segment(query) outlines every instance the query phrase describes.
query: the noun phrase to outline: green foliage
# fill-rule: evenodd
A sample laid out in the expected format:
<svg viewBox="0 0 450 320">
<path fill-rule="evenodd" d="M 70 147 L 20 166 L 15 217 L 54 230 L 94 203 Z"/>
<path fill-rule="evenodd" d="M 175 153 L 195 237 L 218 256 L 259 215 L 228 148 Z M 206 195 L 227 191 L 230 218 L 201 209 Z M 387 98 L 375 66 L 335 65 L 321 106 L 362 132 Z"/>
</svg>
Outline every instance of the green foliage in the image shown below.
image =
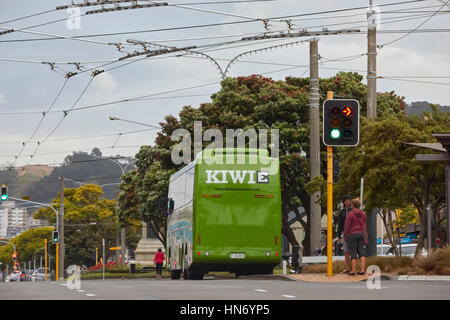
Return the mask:
<svg viewBox="0 0 450 320">
<path fill-rule="evenodd" d="M 297 210 L 300 205 L 305 208 L 307 219 L 310 215 L 309 193 L 315 188 L 323 188 L 323 181 L 315 180 L 305 188 L 309 180 L 309 79 L 288 77 L 285 81 L 277 81 L 256 75 L 246 77 L 228 78 L 223 81 L 221 90 L 211 96 L 211 102 L 202 104 L 197 109 L 187 105 L 179 112 L 178 118 L 171 115 L 167 116 L 155 141 L 155 147 L 143 146 L 136 156 L 137 171 L 128 176 L 121 188 L 122 192 L 119 198 L 120 214 L 136 217 L 140 215 L 161 234 L 166 234 L 156 226 L 164 226 L 166 217 L 159 212 L 158 205 L 159 197 L 165 197 L 167 193 L 168 179 L 172 173 L 178 171 L 182 166 L 173 164 L 170 157 L 172 149 L 178 142 L 171 140 L 171 135 L 176 129 L 183 128 L 188 130 L 193 138 L 194 121 L 202 121 L 202 131 L 212 128 L 221 130 L 226 145 L 225 129 L 234 129 L 268 129 L 268 135 L 272 129 L 278 129 L 280 133 L 280 171 L 282 187 L 282 230 L 292 244 L 298 244 L 287 222 L 287 216 L 290 211 Z M 340 72 L 334 77 L 320 80 L 320 91 L 324 93 L 330 90 L 334 91 L 335 97 L 357 99 L 360 103 L 364 114 L 366 107 L 366 86 L 361 82 L 363 77 L 355 73 Z M 380 103 L 379 116 L 386 117 L 403 111 L 405 105 L 404 100 L 391 92 L 379 95 Z M 309 241 L 307 236 L 303 243 L 306 255 L 309 251 Z M 300 221 L 308 234 L 309 224 Z M 204 149 L 210 142 L 203 142 Z M 190 155 L 193 160 L 193 146 Z"/>
<path fill-rule="evenodd" d="M 119 218 L 115 211 L 115 200 L 104 199 L 102 189 L 98 186 L 94 184 L 87 184 L 78 188 L 68 188 L 64 189 L 64 222 L 65 226 L 64 239 L 66 250 L 65 262 L 67 265 L 74 264 L 82 264 L 88 266 L 95 264 L 95 247 L 101 252 L 102 243 L 102 239 L 105 239 L 106 247 L 116 246 L 116 238 L 120 233 L 120 227 Z M 136 234 L 139 234 L 138 226 L 130 219 L 127 231 L 127 244 L 132 247 L 135 247 L 137 241 Z M 35 213 L 34 218 L 39 219 L 48 219 L 49 223 L 54 224 L 56 220 L 54 211 L 49 208 L 42 208 Z M 59 208 L 59 194 L 53 201 L 52 207 Z M 113 254 L 107 249 L 107 258 Z"/>
<path fill-rule="evenodd" d="M 5 183 L 8 187 L 10 195 L 19 198 L 26 196 L 30 196 L 32 201 L 42 202 L 46 203 L 55 195 L 55 190 L 59 190 L 59 177 L 64 177 L 69 179 L 64 182 L 66 187 L 78 187 L 80 183 L 92 181 L 99 185 L 114 183 L 118 183 L 122 172 L 118 164 L 110 160 L 102 159 L 102 154 L 98 148 L 94 148 L 90 153 L 86 152 L 79 152 L 75 151 L 66 157 L 63 165 L 55 168 L 47 166 L 28 166 L 15 169 L 0 170 L 0 183 Z M 114 199 L 119 188 L 115 185 L 110 185 L 104 188 L 104 197 L 108 199 Z M 123 168 L 133 168 L 132 164 L 126 160 L 121 160 Z"/>
<path fill-rule="evenodd" d="M 44 239 L 48 239 L 47 240 L 50 245 L 51 241 L 52 231 L 55 229 L 51 227 L 41 228 L 31 229 L 24 232 L 9 241 L 17 248 L 17 250 L 19 263 L 28 263 L 28 261 L 32 261 L 34 258 L 39 259 L 41 255 L 44 256 Z M 0 243 L 2 245 L 0 248 L 0 260 L 4 266 L 8 265 L 12 266 L 13 262 L 12 259 L 13 247 L 7 244 Z M 54 252 L 49 250 L 49 254 L 50 253 Z"/>
<path fill-rule="evenodd" d="M 379 208 L 386 224 L 392 224 L 390 216 L 395 209 L 406 208 L 413 204 L 418 211 L 424 227 L 426 223 L 424 219 L 424 209 L 428 203 L 433 203 L 437 207 L 443 200 L 444 184 L 439 182 L 444 180 L 444 164 L 437 162 L 420 162 L 415 160 L 415 155 L 430 152 L 422 149 L 405 145 L 404 142 L 416 143 L 421 142 L 437 142 L 430 133 L 448 131 L 450 124 L 450 118 L 447 113 L 439 111 L 437 107 L 433 105 L 433 111 L 425 114 L 422 118 L 415 116 L 411 117 L 401 114 L 386 116 L 378 121 L 367 121 L 362 118 L 360 144 L 353 148 L 344 148 L 338 149 L 338 155 L 341 161 L 339 180 L 336 186 L 336 194 L 340 197 L 344 194 L 360 194 L 360 179 L 364 176 L 364 204 L 367 212 L 371 212 L 375 208 Z"/>
</svg>

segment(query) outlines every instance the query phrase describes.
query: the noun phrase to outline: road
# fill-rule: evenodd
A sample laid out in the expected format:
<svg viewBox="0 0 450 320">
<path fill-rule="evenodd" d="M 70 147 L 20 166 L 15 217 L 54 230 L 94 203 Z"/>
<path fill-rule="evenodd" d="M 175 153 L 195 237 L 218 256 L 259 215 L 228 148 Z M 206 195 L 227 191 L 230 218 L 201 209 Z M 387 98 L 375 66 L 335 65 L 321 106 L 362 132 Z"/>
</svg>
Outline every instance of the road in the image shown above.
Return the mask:
<svg viewBox="0 0 450 320">
<path fill-rule="evenodd" d="M 365 282 L 339 283 L 321 283 L 290 281 L 275 279 L 232 279 L 191 281 L 163 279 L 147 279 L 125 280 L 108 279 L 104 280 L 82 280 L 80 289 L 69 289 L 65 283 L 46 282 L 0 283 L 0 300 L 126 300 L 312 300 L 356 299 L 371 300 L 417 300 L 450 300 L 450 281 L 409 281 L 385 280 L 381 282 L 381 289 L 368 289 Z"/>
</svg>

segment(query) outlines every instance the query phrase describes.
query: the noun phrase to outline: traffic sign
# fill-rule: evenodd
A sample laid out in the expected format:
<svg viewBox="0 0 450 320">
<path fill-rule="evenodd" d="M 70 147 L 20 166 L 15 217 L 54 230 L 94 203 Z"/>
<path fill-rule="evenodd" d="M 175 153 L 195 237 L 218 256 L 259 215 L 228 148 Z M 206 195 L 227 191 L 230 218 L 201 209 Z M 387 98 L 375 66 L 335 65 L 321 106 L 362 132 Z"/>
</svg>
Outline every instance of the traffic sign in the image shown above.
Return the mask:
<svg viewBox="0 0 450 320">
<path fill-rule="evenodd" d="M 115 247 L 110 247 L 110 250 L 114 251 L 119 250 L 122 248 L 119 246 Z"/>
</svg>

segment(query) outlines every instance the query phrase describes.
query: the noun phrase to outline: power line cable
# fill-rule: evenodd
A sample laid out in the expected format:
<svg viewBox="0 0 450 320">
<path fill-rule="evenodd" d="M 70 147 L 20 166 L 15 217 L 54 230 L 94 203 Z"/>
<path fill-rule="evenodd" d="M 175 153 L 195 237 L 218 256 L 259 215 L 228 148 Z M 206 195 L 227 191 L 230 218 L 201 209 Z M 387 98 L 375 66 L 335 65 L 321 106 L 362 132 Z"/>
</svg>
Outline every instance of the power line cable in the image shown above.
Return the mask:
<svg viewBox="0 0 450 320">
<path fill-rule="evenodd" d="M 118 135 L 123 135 L 121 136 L 139 133 L 156 130 L 153 128 L 149 129 L 146 129 L 138 130 L 123 132 L 115 133 L 100 135 L 78 136 L 76 137 L 58 138 L 52 139 L 47 140 L 47 143 L 53 142 L 66 141 L 85 139 L 94 139 L 117 136 Z M 21 143 L 20 141 L 0 141 L 0 144 L 14 144 Z M 34 143 L 33 142 L 37 143 L 39 141 L 35 140 L 37 141 L 30 141 L 30 143 Z"/>
<path fill-rule="evenodd" d="M 246 20 L 227 22 L 198 25 L 185 26 L 168 28 L 155 29 L 135 31 L 131 31 L 108 33 L 85 35 L 79 35 L 72 37 L 68 37 L 62 36 L 52 35 L 52 38 L 28 39 L 29 41 L 44 40 L 53 40 L 69 38 L 78 40 L 86 38 L 100 37 L 105 36 L 112 36 L 128 34 L 149 33 L 155 32 L 170 31 L 190 29 L 199 28 L 219 26 L 230 25 L 254 22 L 260 22 L 261 20 L 256 19 L 254 20 Z M 353 11 L 358 10 L 367 9 L 366 5 L 365 7 L 359 7 L 340 9 L 317 12 L 300 14 L 265 18 L 262 20 L 276 20 L 287 19 L 296 17 L 316 15 L 349 11 Z M 412 0 L 410 1 L 406 1 L 379 5 L 378 7 L 393 6 L 425 1 L 427 0 Z M 10 42 L 15 40 L 6 40 Z M 18 41 L 22 41 L 25 39 L 17 40 Z M 0 42 L 6 42 L 5 40 Z M 5 30 L 9 29 L 3 28 Z"/>
<path fill-rule="evenodd" d="M 46 111 L 42 112 L 42 116 L 37 126 L 30 137 L 26 142 L 23 142 L 22 147 L 19 152 L 19 153 L 16 157 L 15 155 L 15 160 L 14 164 L 15 164 L 17 160 L 21 155 L 25 147 L 31 140 L 35 135 L 39 129 L 47 113 L 48 114 L 49 113 L 60 96 L 62 92 L 66 86 L 67 83 L 69 78 L 66 78 L 61 88 L 58 92 L 55 98 L 49 107 Z"/>
<path fill-rule="evenodd" d="M 380 49 L 387 45 L 389 45 L 398 41 L 404 38 L 413 33 L 417 30 L 432 18 L 437 14 L 448 4 L 450 0 L 447 0 L 442 6 L 429 17 L 423 22 L 410 32 L 398 38 L 391 41 L 385 43 L 381 45 L 377 45 L 377 48 L 381 48 Z"/>
<path fill-rule="evenodd" d="M 92 76 L 88 83 L 73 105 L 72 106 L 68 111 L 64 113 L 63 117 L 58 123 L 51 131 L 42 141 L 38 141 L 37 147 L 36 148 L 32 155 L 30 157 L 30 161 L 29 159 L 28 165 L 30 164 L 33 158 L 36 154 L 41 145 L 46 142 L 49 138 L 57 129 L 62 123 L 65 119 L 68 114 L 75 106 L 81 98 L 85 93 L 91 84 L 94 78 L 94 76 Z"/>
<path fill-rule="evenodd" d="M 0 26 L 1 25 L 9 23 L 14 22 L 25 19 L 41 15 L 56 11 L 56 9 L 51 9 L 49 10 L 48 10 L 33 14 L 25 16 L 19 18 L 15 18 L 11 20 L 5 21 L 0 22 Z"/>
</svg>

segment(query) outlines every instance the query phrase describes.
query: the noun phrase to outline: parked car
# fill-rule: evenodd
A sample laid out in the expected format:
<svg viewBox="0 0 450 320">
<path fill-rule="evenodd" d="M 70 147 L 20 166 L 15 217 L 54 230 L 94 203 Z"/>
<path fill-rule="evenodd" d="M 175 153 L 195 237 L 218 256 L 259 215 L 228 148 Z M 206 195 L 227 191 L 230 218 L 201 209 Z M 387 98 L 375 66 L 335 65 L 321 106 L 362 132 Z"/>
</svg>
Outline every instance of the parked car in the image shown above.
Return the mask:
<svg viewBox="0 0 450 320">
<path fill-rule="evenodd" d="M 26 270 L 24 271 L 25 273 L 25 281 L 32 281 L 32 275 L 34 271 L 35 270 Z"/>
<path fill-rule="evenodd" d="M 20 273 L 18 271 L 13 272 L 15 271 L 12 272 L 6 277 L 5 282 L 13 282 L 11 281 L 19 282 L 20 280 Z"/>
<path fill-rule="evenodd" d="M 45 268 L 37 268 L 32 274 L 32 281 L 45 281 Z M 51 280 L 50 279 L 51 274 L 49 269 L 47 267 L 47 280 Z"/>
<path fill-rule="evenodd" d="M 414 257 L 416 251 L 417 245 L 418 244 L 402 244 L 401 247 L 401 255 L 403 256 Z M 389 249 L 386 253 L 386 255 L 394 255 L 394 249 L 392 245 L 388 246 L 390 247 Z M 427 254 L 427 250 L 424 248 L 422 248 L 422 255 L 426 256 L 425 255 Z M 398 245 L 397 247 L 400 252 L 400 249 Z"/>
<path fill-rule="evenodd" d="M 25 270 L 21 271 L 19 271 L 19 273 L 20 281 L 22 282 L 26 281 L 26 277 Z"/>
<path fill-rule="evenodd" d="M 391 245 L 379 244 L 377 246 L 377 256 L 383 256 L 387 255 L 388 250 L 391 248 Z"/>
</svg>

